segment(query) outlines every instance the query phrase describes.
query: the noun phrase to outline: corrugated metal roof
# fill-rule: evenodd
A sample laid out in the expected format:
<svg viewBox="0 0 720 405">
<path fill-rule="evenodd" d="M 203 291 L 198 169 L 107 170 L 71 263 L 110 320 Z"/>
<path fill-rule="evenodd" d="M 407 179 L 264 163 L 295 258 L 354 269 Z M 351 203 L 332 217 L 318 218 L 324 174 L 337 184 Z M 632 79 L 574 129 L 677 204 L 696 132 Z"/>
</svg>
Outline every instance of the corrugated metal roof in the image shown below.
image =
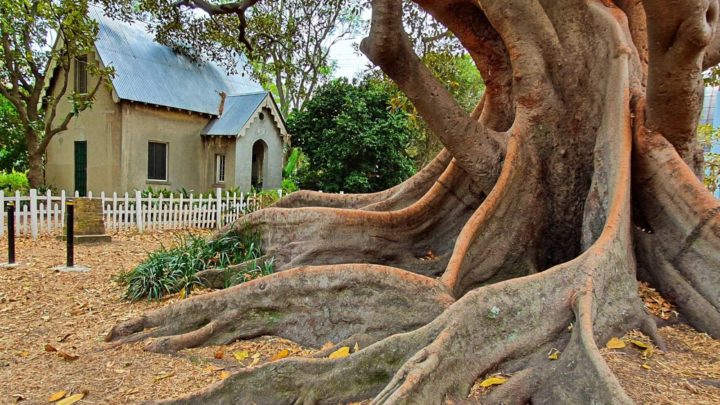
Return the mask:
<svg viewBox="0 0 720 405">
<path fill-rule="evenodd" d="M 104 65 L 114 67 L 116 74 L 112 81 L 113 87 L 120 99 L 164 106 L 202 113 L 217 115 L 220 102 L 220 91 L 230 94 L 239 94 L 262 91 L 262 87 L 248 77 L 240 74 L 229 75 L 225 69 L 215 63 L 207 62 L 200 64 L 183 55 L 176 53 L 170 48 L 154 41 L 145 24 L 141 23 L 130 24 L 107 18 L 99 7 L 90 7 L 90 16 L 99 22 L 99 33 L 96 42 L 96 49 Z M 244 69 L 241 63 L 237 71 Z"/>
<path fill-rule="evenodd" d="M 268 96 L 268 92 L 263 91 L 255 93 L 233 96 L 228 96 L 225 102 L 223 114 L 219 117 L 211 120 L 202 132 L 202 135 L 236 136 L 264 100 Z"/>
</svg>

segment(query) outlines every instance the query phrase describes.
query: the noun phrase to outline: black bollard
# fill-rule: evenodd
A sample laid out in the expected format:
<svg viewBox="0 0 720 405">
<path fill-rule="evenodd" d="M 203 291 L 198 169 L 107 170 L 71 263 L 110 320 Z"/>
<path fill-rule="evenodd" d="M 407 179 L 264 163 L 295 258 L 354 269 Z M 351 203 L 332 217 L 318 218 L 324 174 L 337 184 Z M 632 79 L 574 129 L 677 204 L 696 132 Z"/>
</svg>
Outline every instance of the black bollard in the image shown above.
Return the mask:
<svg viewBox="0 0 720 405">
<path fill-rule="evenodd" d="M 74 267 L 74 202 L 68 201 L 66 206 L 67 212 L 66 234 L 67 250 L 66 248 L 67 256 L 67 261 L 66 266 L 70 268 Z"/>
<path fill-rule="evenodd" d="M 15 206 L 13 202 L 9 202 L 7 206 L 8 218 L 8 264 L 15 264 L 15 210 Z"/>
</svg>

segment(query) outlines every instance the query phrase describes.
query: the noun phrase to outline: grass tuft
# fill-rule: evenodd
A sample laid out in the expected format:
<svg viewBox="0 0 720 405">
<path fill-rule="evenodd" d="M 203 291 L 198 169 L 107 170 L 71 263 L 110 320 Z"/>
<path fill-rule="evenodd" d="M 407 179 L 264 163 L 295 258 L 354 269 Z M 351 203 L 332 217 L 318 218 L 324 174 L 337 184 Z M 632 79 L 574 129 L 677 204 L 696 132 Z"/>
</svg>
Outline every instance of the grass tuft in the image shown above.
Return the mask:
<svg viewBox="0 0 720 405">
<path fill-rule="evenodd" d="M 230 231 L 216 239 L 208 240 L 202 237 L 190 234 L 179 236 L 173 248 L 162 247 L 158 250 L 149 254 L 146 260 L 133 269 L 118 276 L 115 280 L 128 287 L 123 297 L 128 300 L 135 301 L 145 298 L 152 300 L 183 290 L 188 291 L 201 283 L 196 273 L 211 268 L 224 269 L 230 266 L 259 258 L 262 254 L 259 234 L 246 229 Z M 273 260 L 265 260 L 228 276 L 227 286 L 238 284 L 262 276 L 272 274 L 274 270 Z"/>
</svg>

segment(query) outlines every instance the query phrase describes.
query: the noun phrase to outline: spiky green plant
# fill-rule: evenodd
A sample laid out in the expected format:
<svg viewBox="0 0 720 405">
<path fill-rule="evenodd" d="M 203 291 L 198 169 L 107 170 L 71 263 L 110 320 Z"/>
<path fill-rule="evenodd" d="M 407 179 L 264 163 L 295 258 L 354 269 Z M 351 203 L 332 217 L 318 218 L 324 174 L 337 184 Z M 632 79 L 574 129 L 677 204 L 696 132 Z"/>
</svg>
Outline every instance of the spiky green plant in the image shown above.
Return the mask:
<svg viewBox="0 0 720 405">
<path fill-rule="evenodd" d="M 262 255 L 259 235 L 247 229 L 240 229 L 230 231 L 219 237 L 209 240 L 193 234 L 182 235 L 177 238 L 174 248 L 167 248 L 162 245 L 159 250 L 149 253 L 148 258 L 130 271 L 117 276 L 117 281 L 128 286 L 124 298 L 134 301 L 144 298 L 158 299 L 167 294 L 175 293 L 183 289 L 190 290 L 193 286 L 200 285 L 201 281 L 196 274 L 200 271 L 211 268 L 224 269 L 231 265 L 241 263 L 258 258 Z M 258 269 L 251 268 L 247 271 L 255 278 L 273 272 L 272 259 Z M 239 276 L 232 284 L 242 282 Z M 242 278 L 243 281 L 249 278 Z"/>
</svg>

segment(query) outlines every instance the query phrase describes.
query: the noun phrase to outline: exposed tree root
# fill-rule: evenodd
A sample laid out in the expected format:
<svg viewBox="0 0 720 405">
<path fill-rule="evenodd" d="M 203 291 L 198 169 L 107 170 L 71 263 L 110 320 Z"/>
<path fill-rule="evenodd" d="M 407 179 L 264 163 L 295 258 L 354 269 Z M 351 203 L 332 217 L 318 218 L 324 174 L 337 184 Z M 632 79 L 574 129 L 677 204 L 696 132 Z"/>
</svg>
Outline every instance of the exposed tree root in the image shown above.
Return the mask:
<svg viewBox="0 0 720 405">
<path fill-rule="evenodd" d="M 540 199 L 539 163 L 536 156 L 527 148 L 519 148 L 521 133 L 510 140 L 504 166 L 495 188 L 467 222 L 459 235 L 447 268 L 441 280 L 458 297 L 481 283 L 499 281 L 526 275 L 537 271 L 537 240 L 544 227 L 542 203 Z"/>
<path fill-rule="evenodd" d="M 323 207 L 336 208 L 359 209 L 371 211 L 391 211 L 406 208 L 418 200 L 428 191 L 447 168 L 453 158 L 444 148 L 430 163 L 413 176 L 404 182 L 387 190 L 366 194 L 345 194 L 323 193 L 315 191 L 303 190 L 295 192 L 279 200 L 274 206 L 280 208 Z"/>
<path fill-rule="evenodd" d="M 328 341 L 337 342 L 359 335 L 366 335 L 362 341 L 366 344 L 394 333 L 414 329 L 431 321 L 453 301 L 441 284 L 434 280 L 407 272 L 382 266 L 359 264 L 300 268 L 266 277 L 223 290 L 182 301 L 174 305 L 152 311 L 143 316 L 119 324 L 110 331 L 105 340 L 120 344 L 154 338 L 146 348 L 152 351 L 173 351 L 195 346 L 228 343 L 238 339 L 267 335 L 280 336 L 308 346 L 319 347 Z"/>
<path fill-rule="evenodd" d="M 720 203 L 704 188 L 674 149 L 660 134 L 641 130 L 636 131 L 635 141 L 634 168 L 637 174 L 635 180 L 635 195 L 639 212 L 636 221 L 646 231 L 636 230 L 637 255 L 640 268 L 639 275 L 650 282 L 667 297 L 674 301 L 682 313 L 694 327 L 720 339 L 720 245 Z"/>
<path fill-rule="evenodd" d="M 456 237 L 465 222 L 480 203 L 482 196 L 475 194 L 471 180 L 453 161 L 423 197 L 408 207 L 397 211 L 371 211 L 328 208 L 268 208 L 248 215 L 234 226 L 251 226 L 261 231 L 264 254 L 275 259 L 275 268 L 280 271 L 300 266 L 348 263 L 372 263 L 401 268 L 424 275 L 438 275 L 444 270 Z"/>
</svg>

